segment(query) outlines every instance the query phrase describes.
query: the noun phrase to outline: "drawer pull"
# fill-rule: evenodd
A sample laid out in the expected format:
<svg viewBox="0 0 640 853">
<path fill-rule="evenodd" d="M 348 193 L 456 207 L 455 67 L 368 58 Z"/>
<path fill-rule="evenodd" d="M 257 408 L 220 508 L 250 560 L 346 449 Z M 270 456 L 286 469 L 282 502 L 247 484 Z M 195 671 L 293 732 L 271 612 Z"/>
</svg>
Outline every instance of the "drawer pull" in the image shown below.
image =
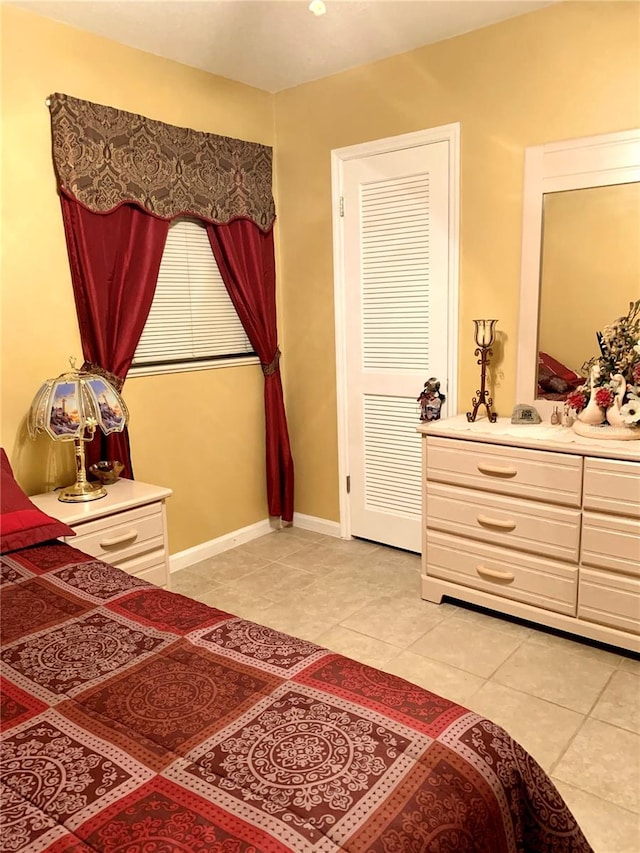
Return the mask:
<svg viewBox="0 0 640 853">
<path fill-rule="evenodd" d="M 510 583 L 514 581 L 514 574 L 508 571 L 501 571 L 494 569 L 488 568 L 482 565 L 478 565 L 476 568 L 477 574 L 488 579 L 502 581 Z"/>
<path fill-rule="evenodd" d="M 517 469 L 513 466 L 495 466 L 481 463 L 477 465 L 477 470 L 481 473 L 493 476 L 509 478 L 517 475 Z"/>
<path fill-rule="evenodd" d="M 478 514 L 477 519 L 478 523 L 482 525 L 498 528 L 502 530 L 511 531 L 515 529 L 516 525 L 515 521 L 492 518 L 482 514 Z"/>
<path fill-rule="evenodd" d="M 135 541 L 137 539 L 138 533 L 136 529 L 125 532 L 125 533 L 115 537 L 101 540 L 99 544 L 103 548 L 107 548 L 112 547 L 126 543 Z"/>
</svg>

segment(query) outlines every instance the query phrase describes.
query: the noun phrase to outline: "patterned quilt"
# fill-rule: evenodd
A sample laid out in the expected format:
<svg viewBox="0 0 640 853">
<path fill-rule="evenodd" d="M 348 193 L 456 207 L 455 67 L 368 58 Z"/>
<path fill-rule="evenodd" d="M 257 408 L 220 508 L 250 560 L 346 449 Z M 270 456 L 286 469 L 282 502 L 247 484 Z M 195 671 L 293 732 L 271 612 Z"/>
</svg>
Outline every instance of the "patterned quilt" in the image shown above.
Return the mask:
<svg viewBox="0 0 640 853">
<path fill-rule="evenodd" d="M 58 542 L 2 556 L 2 737 L 0 850 L 15 853 L 314 853 L 514 853 L 518 851 L 588 853 L 591 849 L 555 788 L 538 765 L 500 726 L 403 680 L 318 647 L 153 586 Z"/>
</svg>

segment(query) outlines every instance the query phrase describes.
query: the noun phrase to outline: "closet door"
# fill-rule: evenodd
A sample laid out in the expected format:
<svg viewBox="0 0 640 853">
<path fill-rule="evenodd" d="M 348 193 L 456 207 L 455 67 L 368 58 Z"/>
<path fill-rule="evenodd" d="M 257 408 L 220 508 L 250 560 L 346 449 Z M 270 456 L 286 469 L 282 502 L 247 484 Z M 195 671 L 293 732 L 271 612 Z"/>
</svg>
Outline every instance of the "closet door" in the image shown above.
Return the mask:
<svg viewBox="0 0 640 853">
<path fill-rule="evenodd" d="M 357 536 L 417 552 L 421 551 L 421 449 L 416 427 L 419 422 L 418 396 L 427 378 L 436 376 L 447 393 L 450 343 L 450 142 L 440 141 L 348 160 L 343 167 L 344 300 L 345 321 L 347 456 L 348 461 L 350 533 Z M 455 411 L 448 396 L 442 415 Z"/>
</svg>

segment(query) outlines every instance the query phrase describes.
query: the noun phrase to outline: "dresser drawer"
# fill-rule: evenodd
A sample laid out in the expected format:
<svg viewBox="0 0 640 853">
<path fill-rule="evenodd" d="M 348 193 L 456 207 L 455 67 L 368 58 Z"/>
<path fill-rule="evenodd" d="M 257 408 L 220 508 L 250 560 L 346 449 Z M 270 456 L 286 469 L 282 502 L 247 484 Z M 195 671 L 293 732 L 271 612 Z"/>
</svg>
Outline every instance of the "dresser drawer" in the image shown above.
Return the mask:
<svg viewBox="0 0 640 853">
<path fill-rule="evenodd" d="M 585 462 L 584 479 L 584 508 L 640 518 L 640 462 L 592 458 L 586 458 Z"/>
<path fill-rule="evenodd" d="M 426 490 L 426 508 L 428 528 L 460 536 L 480 540 L 506 548 L 527 551 L 571 562 L 578 562 L 580 535 L 580 512 L 530 501 L 518 501 L 505 497 L 428 482 Z"/>
<path fill-rule="evenodd" d="M 585 511 L 583 517 L 581 559 L 583 564 L 633 575 L 640 577 L 640 520 Z"/>
<path fill-rule="evenodd" d="M 576 614 L 578 574 L 577 567 L 459 538 L 432 531 L 427 531 L 426 550 L 427 574 L 458 584 L 489 592 L 499 596 L 572 616 Z"/>
<path fill-rule="evenodd" d="M 76 536 L 68 540 L 70 544 L 90 555 L 118 565 L 123 560 L 156 549 L 163 549 L 164 541 L 163 517 L 160 503 L 154 503 L 75 526 Z"/>
<path fill-rule="evenodd" d="M 583 568 L 580 572 L 580 586 L 578 608 L 578 617 L 590 621 L 606 625 L 636 634 L 640 634 L 640 579 L 618 575 L 613 573 Z"/>
<path fill-rule="evenodd" d="M 582 486 L 582 461 L 581 456 L 500 446 L 486 443 L 428 436 L 427 441 L 427 480 L 468 487 L 483 491 L 499 493 L 574 507 L 581 506 Z"/>
</svg>

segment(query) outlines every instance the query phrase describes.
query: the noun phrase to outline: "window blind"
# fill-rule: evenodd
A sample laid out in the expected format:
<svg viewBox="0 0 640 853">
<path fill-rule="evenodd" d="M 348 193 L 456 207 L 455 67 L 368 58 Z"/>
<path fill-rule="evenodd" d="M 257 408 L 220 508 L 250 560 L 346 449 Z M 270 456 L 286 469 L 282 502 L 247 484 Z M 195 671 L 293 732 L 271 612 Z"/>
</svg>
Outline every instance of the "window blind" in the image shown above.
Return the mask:
<svg viewBox="0 0 640 853">
<path fill-rule="evenodd" d="M 254 355 L 253 350 L 226 289 L 215 260 L 204 225 L 195 219 L 181 218 L 171 223 L 161 263 L 154 300 L 131 367 L 166 366 Z"/>
</svg>

